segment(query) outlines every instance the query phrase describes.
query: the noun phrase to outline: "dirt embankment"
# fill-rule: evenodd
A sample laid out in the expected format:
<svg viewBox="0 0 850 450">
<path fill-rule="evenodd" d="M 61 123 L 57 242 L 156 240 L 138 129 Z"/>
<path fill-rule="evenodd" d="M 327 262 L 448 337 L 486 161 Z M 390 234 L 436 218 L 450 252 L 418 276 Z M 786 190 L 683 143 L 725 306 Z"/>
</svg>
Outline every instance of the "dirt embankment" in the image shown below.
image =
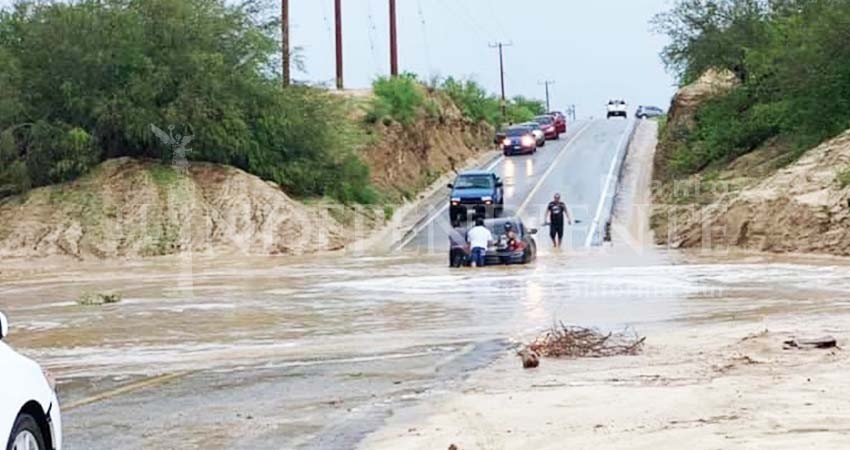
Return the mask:
<svg viewBox="0 0 850 450">
<path fill-rule="evenodd" d="M 387 224 L 389 214 L 381 208 L 352 208 L 337 204 L 305 204 L 290 198 L 277 186 L 235 168 L 204 163 L 193 163 L 183 171 L 155 163 L 122 158 L 105 162 L 83 178 L 67 184 L 36 189 L 25 195 L 0 201 L 0 258 L 35 258 L 57 256 L 80 258 L 130 258 L 177 254 L 190 251 L 221 254 L 292 255 L 340 249 L 369 236 L 374 230 Z M 360 154 L 370 167 L 374 184 L 390 202 L 415 199 L 417 193 L 450 170 L 463 167 L 464 163 L 489 148 L 493 130 L 488 126 L 469 123 L 450 99 L 437 93 L 428 93 L 430 109 L 412 124 L 404 126 L 394 122 L 364 125 L 371 136 L 370 143 Z M 359 93 L 362 102 L 368 102 L 370 95 Z"/>
<path fill-rule="evenodd" d="M 731 74 L 710 73 L 694 85 L 683 88 L 674 99 L 668 124 L 662 134 L 655 160 L 656 184 L 652 222 L 657 242 L 675 247 L 720 250 L 732 248 L 761 251 L 850 255 L 850 189 L 839 182 L 837 173 L 850 165 L 850 132 L 814 148 L 793 164 L 777 169 L 775 150 L 770 143 L 714 171 L 712 175 L 698 174 L 686 179 L 669 179 L 665 170 L 671 149 L 684 144 L 680 138 L 691 127 L 697 110 L 706 99 L 733 88 L 736 84 Z"/>
<path fill-rule="evenodd" d="M 850 131 L 809 151 L 797 162 L 750 186 L 723 196 L 717 201 L 705 207 L 693 210 L 678 226 L 670 242 L 676 246 L 718 249 L 734 247 L 758 251 L 820 253 L 850 256 L 850 188 L 842 187 L 837 178 L 838 170 L 850 165 Z"/>
<path fill-rule="evenodd" d="M 235 168 L 203 163 L 194 163 L 183 171 L 153 162 L 123 158 L 106 161 L 86 176 L 72 183 L 36 189 L 23 196 L 4 200 L 0 205 L 0 258 L 26 258 L 56 256 L 111 258 L 155 256 L 180 253 L 185 251 L 254 254 L 298 254 L 340 248 L 345 244 L 343 226 L 324 208 L 306 206 L 291 199 L 276 186 Z"/>
<path fill-rule="evenodd" d="M 363 150 L 362 155 L 371 169 L 373 183 L 381 190 L 395 200 L 413 200 L 416 194 L 427 187 L 441 176 L 449 171 L 462 169 L 467 161 L 492 148 L 493 129 L 485 123 L 474 124 L 467 120 L 452 101 L 440 93 L 428 93 L 427 97 L 432 107 L 426 115 L 407 127 L 396 122 L 385 124 L 379 121 L 371 131 L 374 143 Z"/>
</svg>

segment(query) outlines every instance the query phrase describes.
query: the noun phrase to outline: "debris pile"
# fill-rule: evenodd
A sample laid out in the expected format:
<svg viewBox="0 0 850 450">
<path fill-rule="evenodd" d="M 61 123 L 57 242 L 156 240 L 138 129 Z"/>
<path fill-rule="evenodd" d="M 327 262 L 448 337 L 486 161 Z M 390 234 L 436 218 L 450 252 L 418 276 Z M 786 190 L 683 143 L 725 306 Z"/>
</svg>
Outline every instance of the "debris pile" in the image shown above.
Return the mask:
<svg viewBox="0 0 850 450">
<path fill-rule="evenodd" d="M 566 325 L 560 322 L 540 336 L 526 348 L 538 356 L 554 358 L 594 358 L 627 355 L 637 355 L 642 349 L 646 338 L 640 336 L 629 328 L 619 333 L 610 332 L 606 334 L 594 329 Z"/>
<path fill-rule="evenodd" d="M 87 292 L 80 295 L 80 296 L 77 300 L 77 304 L 84 306 L 103 306 L 103 305 L 119 303 L 122 299 L 122 295 L 119 293 L 91 293 Z"/>
</svg>

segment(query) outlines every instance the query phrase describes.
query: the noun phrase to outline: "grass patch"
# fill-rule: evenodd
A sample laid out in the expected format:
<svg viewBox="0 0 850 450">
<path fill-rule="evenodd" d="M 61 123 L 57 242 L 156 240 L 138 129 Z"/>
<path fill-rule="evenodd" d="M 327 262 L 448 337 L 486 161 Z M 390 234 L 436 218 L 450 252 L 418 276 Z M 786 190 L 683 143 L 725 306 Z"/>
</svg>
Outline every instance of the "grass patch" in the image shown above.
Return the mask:
<svg viewBox="0 0 850 450">
<path fill-rule="evenodd" d="M 850 186 L 850 164 L 844 168 L 838 171 L 836 175 L 836 181 L 838 182 L 842 189 L 846 188 L 846 187 Z"/>
<path fill-rule="evenodd" d="M 388 222 L 391 221 L 395 213 L 395 208 L 391 205 L 385 205 L 383 208 L 384 219 Z"/>
<path fill-rule="evenodd" d="M 100 306 L 119 303 L 122 299 L 122 295 L 119 293 L 91 293 L 87 292 L 80 295 L 76 301 L 78 305 L 85 306 Z"/>
<path fill-rule="evenodd" d="M 153 182 L 161 189 L 167 189 L 177 184 L 180 180 L 181 176 L 171 167 L 157 164 L 149 167 L 147 170 Z"/>
</svg>

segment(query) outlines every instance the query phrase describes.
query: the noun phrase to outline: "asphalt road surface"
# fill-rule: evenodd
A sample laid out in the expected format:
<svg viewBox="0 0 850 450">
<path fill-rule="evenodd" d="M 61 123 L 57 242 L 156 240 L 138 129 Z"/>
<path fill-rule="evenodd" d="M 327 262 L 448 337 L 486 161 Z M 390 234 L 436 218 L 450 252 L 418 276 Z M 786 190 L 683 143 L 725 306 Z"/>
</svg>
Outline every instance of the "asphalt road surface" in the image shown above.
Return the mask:
<svg viewBox="0 0 850 450">
<path fill-rule="evenodd" d="M 580 248 L 588 245 L 588 233 L 598 235 L 603 224 L 595 224 L 600 214 L 600 204 L 610 199 L 615 191 L 605 188 L 617 174 L 612 172 L 612 164 L 628 138 L 629 122 L 621 119 L 600 120 L 572 124 L 566 134 L 556 141 L 550 141 L 534 155 L 517 156 L 501 158 L 488 168 L 503 178 L 505 193 L 505 215 L 515 214 L 521 216 L 528 227 L 538 227 L 543 224 L 547 205 L 552 200 L 554 193 L 560 193 L 564 202 L 569 206 L 572 216 L 580 222 L 565 230 L 565 247 Z M 406 242 L 405 249 L 423 252 L 444 252 L 447 246 L 450 223 L 447 209 L 441 208 L 430 213 L 431 220 L 421 225 L 418 233 Z M 537 241 L 542 252 L 551 248 L 547 229 L 541 229 Z M 445 195 L 447 203 L 449 194 L 447 188 Z"/>
</svg>

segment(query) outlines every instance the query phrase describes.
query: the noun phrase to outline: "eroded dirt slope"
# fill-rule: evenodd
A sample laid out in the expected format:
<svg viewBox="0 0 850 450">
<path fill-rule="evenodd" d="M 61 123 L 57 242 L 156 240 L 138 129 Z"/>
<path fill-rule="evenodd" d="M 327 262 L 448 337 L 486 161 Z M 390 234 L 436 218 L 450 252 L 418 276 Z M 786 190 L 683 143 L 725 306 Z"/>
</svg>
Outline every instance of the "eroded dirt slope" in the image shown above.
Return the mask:
<svg viewBox="0 0 850 450">
<path fill-rule="evenodd" d="M 737 247 L 759 251 L 821 253 L 850 256 L 850 187 L 842 187 L 837 178 L 838 171 L 850 165 L 850 130 L 836 138 L 808 152 L 797 162 L 750 186 L 724 196 L 714 203 L 705 207 L 693 208 L 686 214 L 679 216 L 680 223 L 670 225 L 667 238 L 673 246 L 717 248 Z"/>
<path fill-rule="evenodd" d="M 420 118 L 410 125 L 404 126 L 398 123 L 377 123 L 373 130 L 374 142 L 365 148 L 361 154 L 370 167 L 374 184 L 384 192 L 399 199 L 409 200 L 446 172 L 463 169 L 466 161 L 492 148 L 493 129 L 485 123 L 475 124 L 464 118 L 460 110 L 448 99 L 437 93 L 427 95 L 434 107 L 430 114 Z"/>
<path fill-rule="evenodd" d="M 105 162 L 88 175 L 72 183 L 36 189 L 24 196 L 6 200 L 0 204 L 0 258 L 61 256 L 110 258 L 167 255 L 186 251 L 254 254 L 297 254 L 340 248 L 344 243 L 342 226 L 323 208 L 306 206 L 291 199 L 276 186 L 235 168 L 195 162 L 184 171 L 152 162 L 122 158 Z"/>
</svg>

